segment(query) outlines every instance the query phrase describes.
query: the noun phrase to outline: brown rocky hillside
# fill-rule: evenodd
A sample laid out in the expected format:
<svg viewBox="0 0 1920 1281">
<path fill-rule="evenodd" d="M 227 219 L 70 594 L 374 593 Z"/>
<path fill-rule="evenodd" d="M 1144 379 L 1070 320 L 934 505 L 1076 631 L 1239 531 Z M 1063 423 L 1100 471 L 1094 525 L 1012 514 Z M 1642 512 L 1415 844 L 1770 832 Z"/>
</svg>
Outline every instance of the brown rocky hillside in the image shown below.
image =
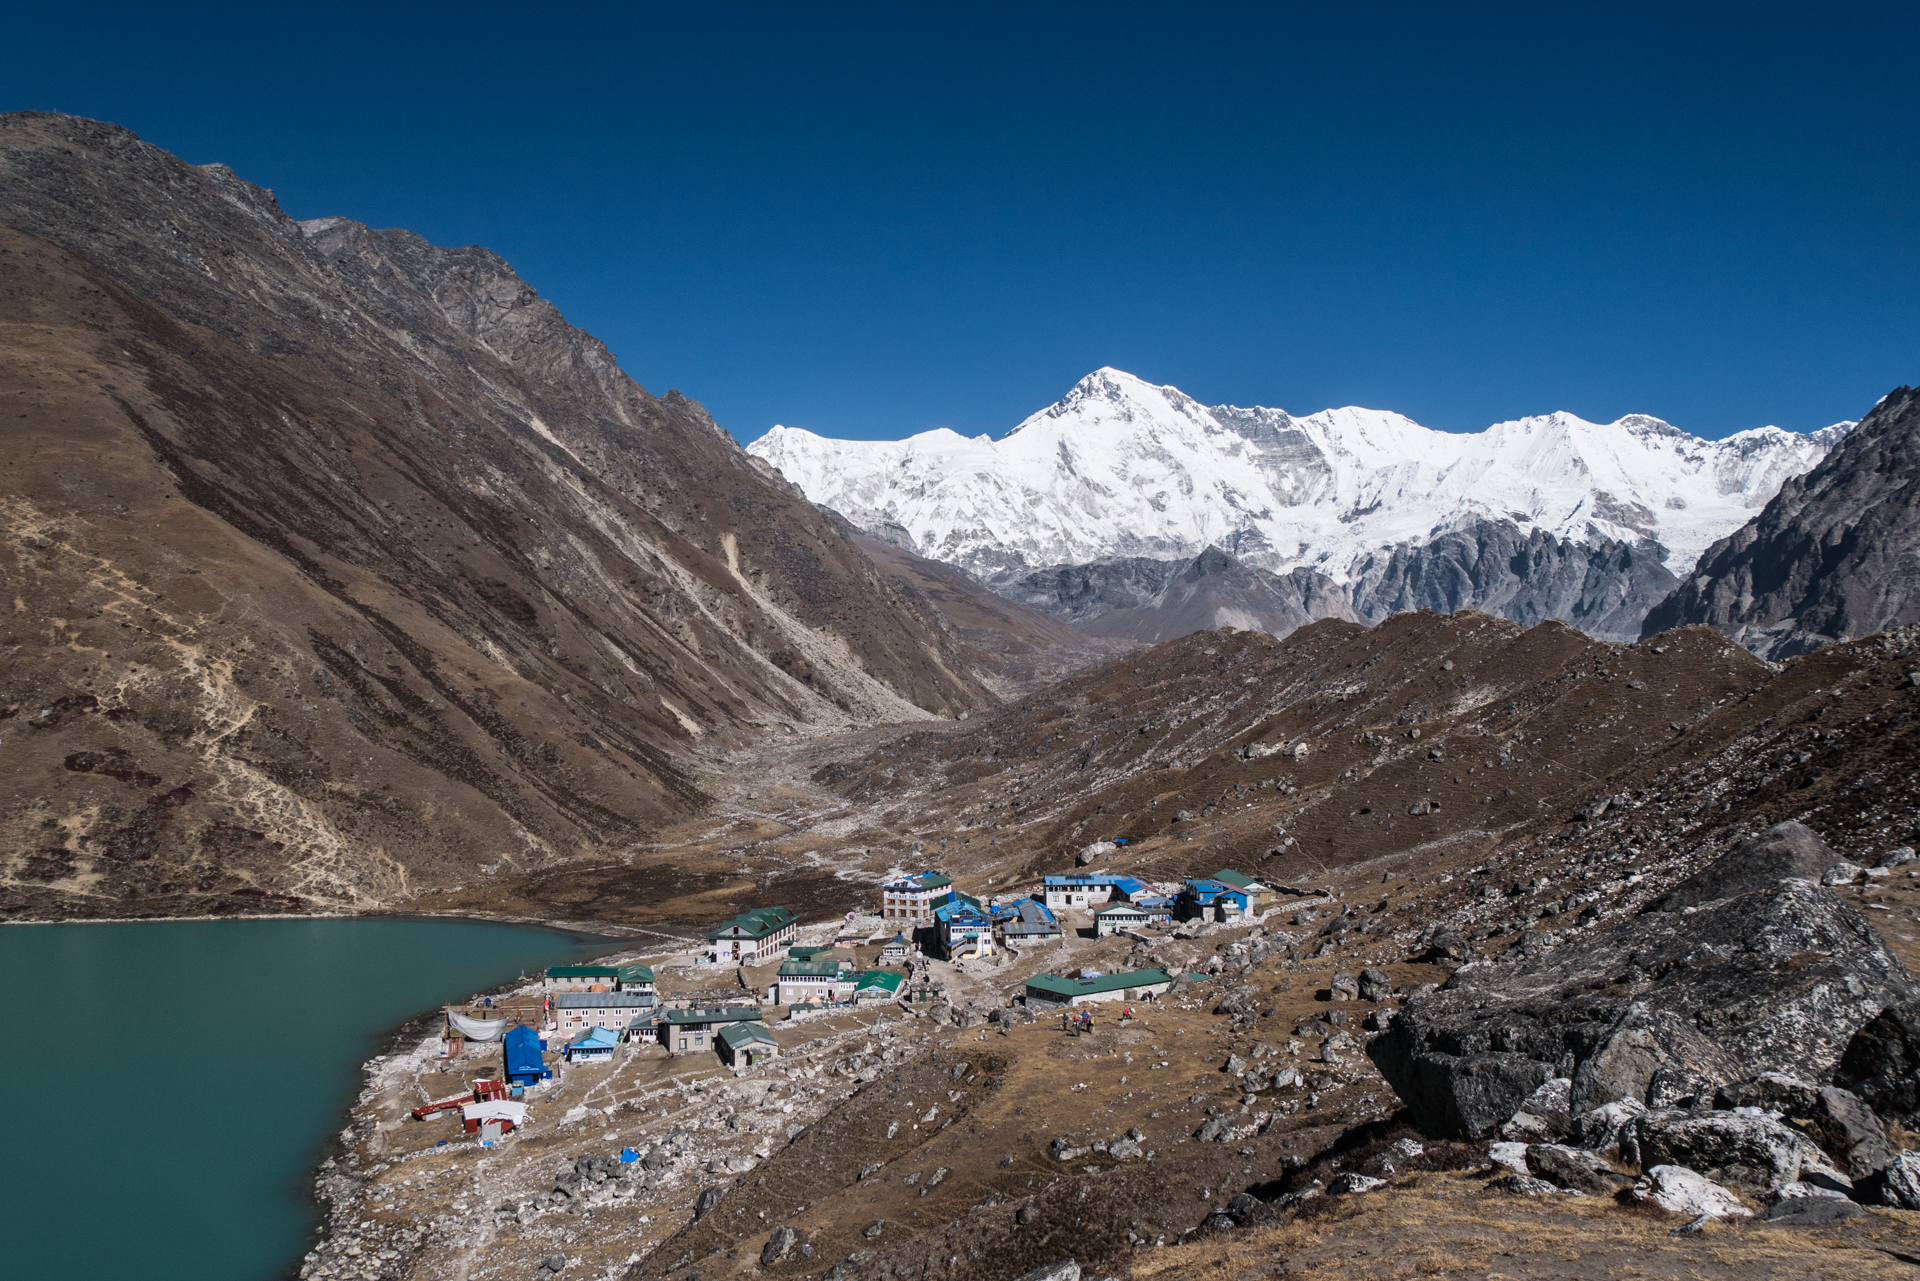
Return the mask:
<svg viewBox="0 0 1920 1281">
<path fill-rule="evenodd" d="M 895 589 L 829 519 L 752 463 L 693 400 L 648 394 L 493 254 L 331 218 L 296 224 L 266 192 L 218 165 L 194 167 L 115 127 L 53 114 L 0 116 L 0 574 L 4 584 L 0 823 L 0 911 L 13 918 L 379 907 L 431 888 L 552 864 L 631 841 L 708 804 L 683 764 L 691 755 L 769 733 L 951 715 L 991 705 L 964 643 L 925 603 Z"/>
</svg>

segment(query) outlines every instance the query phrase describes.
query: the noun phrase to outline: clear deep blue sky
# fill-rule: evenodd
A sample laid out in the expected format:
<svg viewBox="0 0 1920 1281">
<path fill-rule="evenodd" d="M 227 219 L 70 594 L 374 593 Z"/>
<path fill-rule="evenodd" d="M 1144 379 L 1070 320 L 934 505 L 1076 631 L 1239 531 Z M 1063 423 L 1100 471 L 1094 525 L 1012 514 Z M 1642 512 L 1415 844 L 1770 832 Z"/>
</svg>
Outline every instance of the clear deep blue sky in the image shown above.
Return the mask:
<svg viewBox="0 0 1920 1281">
<path fill-rule="evenodd" d="M 194 162 L 226 161 L 300 217 L 336 214 L 497 250 L 655 393 L 677 386 L 745 441 L 779 421 L 836 436 L 889 437 L 938 426 L 997 435 L 1099 365 L 1115 365 L 1215 403 L 1386 407 L 1448 430 L 1561 408 L 1598 420 L 1646 411 L 1710 437 L 1770 422 L 1801 431 L 1860 414 L 1893 385 L 1920 381 L 1920 6 L 1396 5 L 540 6 L 254 5 L 39 5 L 10 18 L 0 108 L 54 109 L 116 121 Z"/>
</svg>

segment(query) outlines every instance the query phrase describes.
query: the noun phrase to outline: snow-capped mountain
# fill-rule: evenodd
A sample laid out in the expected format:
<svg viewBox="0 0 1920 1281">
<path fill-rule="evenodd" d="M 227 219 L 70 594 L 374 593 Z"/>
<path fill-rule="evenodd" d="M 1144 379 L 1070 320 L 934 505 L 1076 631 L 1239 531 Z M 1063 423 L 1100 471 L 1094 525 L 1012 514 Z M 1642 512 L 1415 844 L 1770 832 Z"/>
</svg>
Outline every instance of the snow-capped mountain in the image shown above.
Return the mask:
<svg viewBox="0 0 1920 1281">
<path fill-rule="evenodd" d="M 1000 441 L 940 429 L 893 442 L 837 441 L 779 426 L 748 447 L 819 502 L 864 527 L 904 530 L 920 553 L 982 574 L 1122 557 L 1188 558 L 1214 545 L 1259 568 L 1280 572 L 1304 566 L 1361 595 L 1378 590 L 1361 582 L 1401 552 L 1492 525 L 1518 541 L 1633 548 L 1675 575 L 1686 575 L 1704 548 L 1743 525 L 1789 479 L 1816 465 L 1853 424 L 1802 435 L 1767 426 L 1711 442 L 1641 414 L 1598 425 L 1564 412 L 1506 422 L 1472 434 L 1436 432 L 1396 413 L 1349 407 L 1298 417 L 1276 409 L 1202 405 L 1179 391 L 1107 367 L 1085 377 L 1062 400 L 1023 421 Z"/>
</svg>

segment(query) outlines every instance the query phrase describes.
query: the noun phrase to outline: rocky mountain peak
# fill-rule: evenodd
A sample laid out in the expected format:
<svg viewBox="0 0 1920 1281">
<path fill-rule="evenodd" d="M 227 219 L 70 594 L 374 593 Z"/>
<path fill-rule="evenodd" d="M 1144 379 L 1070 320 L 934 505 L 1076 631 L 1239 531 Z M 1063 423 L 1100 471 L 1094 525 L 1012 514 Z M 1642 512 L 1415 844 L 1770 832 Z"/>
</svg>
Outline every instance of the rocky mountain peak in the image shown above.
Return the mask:
<svg viewBox="0 0 1920 1281">
<path fill-rule="evenodd" d="M 1920 539 L 1920 391 L 1902 386 L 1887 394 L 1857 426 L 1826 428 L 1835 442 L 1823 460 L 1804 475 L 1787 480 L 1756 518 L 1707 550 L 1693 574 L 1646 616 L 1645 636 L 1688 623 L 1711 625 L 1764 656 L 1788 657 L 1836 640 L 1862 636 L 1920 619 L 1920 572 L 1913 566 Z"/>
</svg>

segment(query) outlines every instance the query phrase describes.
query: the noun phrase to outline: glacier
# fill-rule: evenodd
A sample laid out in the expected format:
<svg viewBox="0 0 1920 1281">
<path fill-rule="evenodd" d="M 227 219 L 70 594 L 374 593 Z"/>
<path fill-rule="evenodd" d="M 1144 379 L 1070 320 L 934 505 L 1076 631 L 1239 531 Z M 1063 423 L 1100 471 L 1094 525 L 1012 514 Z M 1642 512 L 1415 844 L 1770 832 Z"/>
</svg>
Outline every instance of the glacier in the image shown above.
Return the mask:
<svg viewBox="0 0 1920 1281">
<path fill-rule="evenodd" d="M 1474 434 L 1436 431 L 1394 412 L 1346 406 L 1299 417 L 1269 407 L 1205 406 L 1171 386 L 1157 386 L 1118 369 L 1101 368 L 998 440 L 938 429 L 895 441 L 850 441 L 778 425 L 747 447 L 817 502 L 924 555 L 984 576 L 1119 557 L 1185 559 L 1212 547 L 1274 574 L 1306 568 L 1348 588 L 1397 552 L 1491 525 L 1593 548 L 1619 544 L 1646 551 L 1676 577 L 1685 577 L 1705 548 L 1744 524 L 1789 478 L 1811 469 L 1854 424 L 1847 421 L 1804 435 L 1768 426 L 1709 441 L 1643 414 L 1599 425 L 1564 411 L 1498 423 Z"/>
</svg>

